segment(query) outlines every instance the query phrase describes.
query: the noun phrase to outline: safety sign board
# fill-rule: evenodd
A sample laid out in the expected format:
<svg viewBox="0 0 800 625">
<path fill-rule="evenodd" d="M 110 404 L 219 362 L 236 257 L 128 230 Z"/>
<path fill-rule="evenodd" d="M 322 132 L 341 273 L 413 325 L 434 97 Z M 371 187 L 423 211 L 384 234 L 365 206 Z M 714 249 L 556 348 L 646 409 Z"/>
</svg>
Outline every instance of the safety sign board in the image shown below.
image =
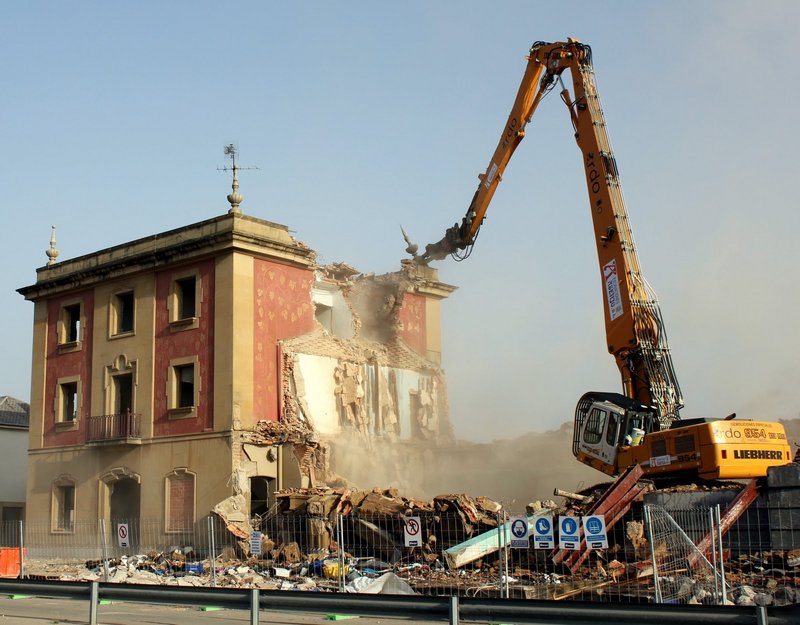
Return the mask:
<svg viewBox="0 0 800 625">
<path fill-rule="evenodd" d="M 422 545 L 420 517 L 408 517 L 405 519 L 404 530 L 405 547 L 417 547 Z"/>
<path fill-rule="evenodd" d="M 117 525 L 117 534 L 119 547 L 124 548 L 130 548 L 129 539 L 129 527 L 127 523 L 121 523 Z"/>
<path fill-rule="evenodd" d="M 511 535 L 511 540 L 510 547 L 516 549 L 529 549 L 528 532 L 528 524 L 527 517 L 510 517 L 509 524 Z"/>
<path fill-rule="evenodd" d="M 586 544 L 589 549 L 603 549 L 609 546 L 606 529 L 605 519 L 602 515 L 583 516 L 583 522 Z"/>
<path fill-rule="evenodd" d="M 554 538 L 553 520 L 552 515 L 548 514 L 537 517 L 534 522 L 534 549 L 552 549 L 555 543 Z"/>
<path fill-rule="evenodd" d="M 559 516 L 559 549 L 579 550 L 580 545 L 580 525 L 578 517 L 568 516 Z"/>
<path fill-rule="evenodd" d="M 250 534 L 250 551 L 251 555 L 261 555 L 262 551 L 261 541 L 262 533 L 257 531 Z"/>
</svg>

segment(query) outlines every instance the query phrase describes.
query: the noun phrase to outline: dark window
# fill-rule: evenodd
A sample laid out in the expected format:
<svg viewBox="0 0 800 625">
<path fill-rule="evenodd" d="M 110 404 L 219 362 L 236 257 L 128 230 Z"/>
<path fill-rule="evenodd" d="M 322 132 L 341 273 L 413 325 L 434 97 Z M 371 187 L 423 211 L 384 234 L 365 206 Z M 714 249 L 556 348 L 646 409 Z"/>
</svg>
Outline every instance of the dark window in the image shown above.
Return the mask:
<svg viewBox="0 0 800 625">
<path fill-rule="evenodd" d="M 124 414 L 133 411 L 132 398 L 132 389 L 133 385 L 132 381 L 133 377 L 131 373 L 113 376 L 115 397 L 115 412 L 118 414 Z"/>
<path fill-rule="evenodd" d="M 67 382 L 60 385 L 60 411 L 59 420 L 65 422 L 71 422 L 77 420 L 78 392 L 78 382 Z"/>
<path fill-rule="evenodd" d="M 196 276 L 190 276 L 176 281 L 177 313 L 177 319 L 180 320 L 196 317 Z"/>
<path fill-rule="evenodd" d="M 78 341 L 80 336 L 80 319 L 81 307 L 79 303 L 66 306 L 64 308 L 64 342 L 69 343 Z"/>
<path fill-rule="evenodd" d="M 62 485 L 57 487 L 56 496 L 56 528 L 60 530 L 73 530 L 75 500 L 75 487 L 72 485 Z"/>
<path fill-rule="evenodd" d="M 194 364 L 188 364 L 175 366 L 176 398 L 177 402 L 175 406 L 179 408 L 192 407 L 194 404 Z"/>
<path fill-rule="evenodd" d="M 134 330 L 134 293 L 132 291 L 115 295 L 116 317 L 116 334 L 131 332 Z"/>
</svg>

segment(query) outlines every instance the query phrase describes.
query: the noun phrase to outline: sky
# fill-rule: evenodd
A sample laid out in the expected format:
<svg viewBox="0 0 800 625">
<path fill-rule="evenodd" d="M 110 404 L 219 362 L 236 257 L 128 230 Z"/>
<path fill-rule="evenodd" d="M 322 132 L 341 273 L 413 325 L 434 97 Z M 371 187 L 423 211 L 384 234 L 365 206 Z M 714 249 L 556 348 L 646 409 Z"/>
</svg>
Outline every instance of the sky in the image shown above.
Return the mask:
<svg viewBox="0 0 800 625">
<path fill-rule="evenodd" d="M 231 184 L 222 147 L 235 142 L 240 150 L 240 179 L 244 213 L 286 225 L 319 254 L 319 263 L 346 262 L 365 272 L 395 272 L 404 253 L 401 224 L 420 246 L 440 238 L 446 228 L 461 219 L 503 129 L 533 42 L 576 38 L 592 46 L 596 78 L 644 274 L 659 297 L 688 417 L 729 415 L 770 420 L 800 417 L 800 401 L 795 393 L 800 375 L 800 258 L 796 251 L 800 212 L 794 189 L 798 132 L 794 108 L 800 93 L 795 59 L 800 3 L 772 1 L 568 2 L 450 0 L 389 2 L 47 2 L 33 1 L 0 4 L 0 54 L 4 89 L 0 173 L 2 232 L 0 290 L 0 394 L 29 400 L 33 307 L 15 289 L 35 283 L 55 223 L 60 261 L 223 214 Z M 443 359 L 456 435 L 471 440 L 511 438 L 571 421 L 577 399 L 587 390 L 620 391 L 619 373 L 605 347 L 601 285 L 581 161 L 566 109 L 557 97 L 547 97 L 538 110 L 497 191 L 471 258 L 459 264 L 451 259 L 436 263 L 441 280 L 460 287 L 442 306 Z"/>
</svg>

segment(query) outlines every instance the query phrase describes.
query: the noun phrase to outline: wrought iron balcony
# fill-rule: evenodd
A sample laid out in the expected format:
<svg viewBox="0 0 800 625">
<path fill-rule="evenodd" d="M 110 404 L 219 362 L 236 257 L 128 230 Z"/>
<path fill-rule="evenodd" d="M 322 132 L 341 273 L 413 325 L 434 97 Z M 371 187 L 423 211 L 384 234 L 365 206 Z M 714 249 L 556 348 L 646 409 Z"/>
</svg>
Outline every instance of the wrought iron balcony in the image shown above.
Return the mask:
<svg viewBox="0 0 800 625">
<path fill-rule="evenodd" d="M 118 442 L 136 444 L 140 443 L 140 414 L 128 412 L 123 413 L 88 417 L 88 427 L 87 442 L 93 443 Z"/>
</svg>

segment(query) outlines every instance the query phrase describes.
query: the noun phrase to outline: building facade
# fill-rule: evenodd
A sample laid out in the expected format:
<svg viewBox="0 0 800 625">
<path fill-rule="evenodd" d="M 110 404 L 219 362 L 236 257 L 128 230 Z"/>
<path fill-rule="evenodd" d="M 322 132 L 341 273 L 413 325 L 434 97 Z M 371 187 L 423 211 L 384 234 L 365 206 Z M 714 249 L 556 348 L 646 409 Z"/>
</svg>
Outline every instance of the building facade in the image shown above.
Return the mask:
<svg viewBox="0 0 800 625">
<path fill-rule="evenodd" d="M 27 455 L 29 414 L 29 404 L 8 396 L 0 396 L 0 457 L 2 457 L 4 470 L 0 474 L 0 525 L 0 529 L 8 523 L 23 520 L 25 509 Z"/>
<path fill-rule="evenodd" d="M 366 445 L 388 432 L 397 442 L 426 438 L 408 415 L 422 415 L 422 405 L 434 406 L 429 439 L 449 435 L 443 379 L 440 368 L 439 304 L 454 288 L 439 283 L 433 270 L 406 264 L 399 273 L 377 278 L 316 265 L 314 252 L 289 234 L 287 227 L 231 211 L 225 215 L 62 262 L 37 269 L 37 282 L 18 291 L 35 305 L 27 489 L 27 518 L 49 518 L 52 532 L 71 532 L 79 519 L 160 519 L 165 533 L 187 530 L 221 502 L 237 496 L 249 513 L 264 512 L 276 488 L 325 484 L 335 473 L 327 440 L 350 430 Z M 377 289 L 384 298 L 384 319 L 376 319 L 369 295 L 354 303 L 352 293 Z M 375 423 L 392 409 L 399 426 L 389 431 Z M 386 330 L 380 337 L 363 329 L 375 322 Z M 325 400 L 319 394 L 320 383 L 331 393 Z M 306 375 L 298 391 L 301 368 Z"/>
</svg>

